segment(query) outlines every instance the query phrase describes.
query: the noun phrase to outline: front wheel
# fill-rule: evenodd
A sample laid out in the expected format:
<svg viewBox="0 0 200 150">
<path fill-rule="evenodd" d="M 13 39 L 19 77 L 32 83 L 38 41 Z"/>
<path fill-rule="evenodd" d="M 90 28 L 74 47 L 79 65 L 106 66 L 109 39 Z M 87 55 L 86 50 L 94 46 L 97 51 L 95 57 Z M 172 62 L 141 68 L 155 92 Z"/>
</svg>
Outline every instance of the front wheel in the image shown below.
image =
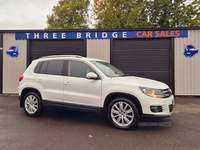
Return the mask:
<svg viewBox="0 0 200 150">
<path fill-rule="evenodd" d="M 29 116 L 34 117 L 38 116 L 42 114 L 43 110 L 41 99 L 36 93 L 32 92 L 28 93 L 27 93 L 24 98 L 24 109 L 25 113 Z"/>
<path fill-rule="evenodd" d="M 117 98 L 111 102 L 108 107 L 107 114 L 108 117 L 110 122 L 116 127 L 122 129 L 130 129 L 138 126 L 139 120 L 139 114 L 138 110 L 136 106 L 133 102 L 128 99 L 124 98 Z"/>
</svg>

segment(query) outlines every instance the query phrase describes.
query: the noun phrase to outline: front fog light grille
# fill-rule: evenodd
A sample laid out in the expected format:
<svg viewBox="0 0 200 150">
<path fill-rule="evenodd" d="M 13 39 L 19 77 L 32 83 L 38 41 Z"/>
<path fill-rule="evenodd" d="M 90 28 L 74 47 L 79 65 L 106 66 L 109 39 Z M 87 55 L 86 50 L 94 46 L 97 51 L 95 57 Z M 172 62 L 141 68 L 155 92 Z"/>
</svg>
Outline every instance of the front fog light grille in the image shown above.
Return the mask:
<svg viewBox="0 0 200 150">
<path fill-rule="evenodd" d="M 150 106 L 151 111 L 155 113 L 160 112 L 164 111 L 163 110 L 162 106 Z"/>
<path fill-rule="evenodd" d="M 162 90 L 162 91 L 165 96 L 165 98 L 170 97 L 172 94 L 172 92 L 170 88 L 168 89 Z"/>
<path fill-rule="evenodd" d="M 169 111 L 172 112 L 173 110 L 173 104 L 169 105 Z"/>
</svg>

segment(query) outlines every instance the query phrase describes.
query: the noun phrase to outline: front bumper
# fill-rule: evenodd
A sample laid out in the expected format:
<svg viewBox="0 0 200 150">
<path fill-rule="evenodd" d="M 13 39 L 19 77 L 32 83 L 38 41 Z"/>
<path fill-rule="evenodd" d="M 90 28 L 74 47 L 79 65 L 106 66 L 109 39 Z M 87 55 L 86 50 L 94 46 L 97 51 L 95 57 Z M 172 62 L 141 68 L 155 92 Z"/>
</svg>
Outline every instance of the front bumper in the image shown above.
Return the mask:
<svg viewBox="0 0 200 150">
<path fill-rule="evenodd" d="M 164 118 L 171 117 L 171 115 L 174 113 L 167 115 L 154 115 L 146 114 L 142 114 L 142 118 L 143 120 L 148 119 L 160 118 Z"/>
<path fill-rule="evenodd" d="M 143 97 L 143 102 L 142 108 L 143 112 L 142 114 L 142 118 L 160 118 L 169 117 L 173 114 L 174 110 L 174 106 L 175 102 L 174 97 L 172 94 L 170 97 L 166 98 L 160 98 Z M 151 106 L 157 106 L 163 109 L 162 110 L 161 112 L 154 112 L 151 110 Z M 145 98 L 145 101 L 144 99 Z"/>
</svg>

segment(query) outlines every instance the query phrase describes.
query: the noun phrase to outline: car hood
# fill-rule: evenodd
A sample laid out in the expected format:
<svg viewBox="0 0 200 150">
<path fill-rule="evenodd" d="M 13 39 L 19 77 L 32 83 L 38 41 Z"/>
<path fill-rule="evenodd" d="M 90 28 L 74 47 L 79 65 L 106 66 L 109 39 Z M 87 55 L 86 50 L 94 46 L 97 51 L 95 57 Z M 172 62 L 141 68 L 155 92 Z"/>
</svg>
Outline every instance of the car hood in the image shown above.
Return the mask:
<svg viewBox="0 0 200 150">
<path fill-rule="evenodd" d="M 112 78 L 112 81 L 116 83 L 123 84 L 131 85 L 136 86 L 146 87 L 151 88 L 161 89 L 165 89 L 169 88 L 166 84 L 161 82 L 145 78 L 137 77 L 133 76 L 130 76 L 126 77 L 116 77 Z"/>
</svg>

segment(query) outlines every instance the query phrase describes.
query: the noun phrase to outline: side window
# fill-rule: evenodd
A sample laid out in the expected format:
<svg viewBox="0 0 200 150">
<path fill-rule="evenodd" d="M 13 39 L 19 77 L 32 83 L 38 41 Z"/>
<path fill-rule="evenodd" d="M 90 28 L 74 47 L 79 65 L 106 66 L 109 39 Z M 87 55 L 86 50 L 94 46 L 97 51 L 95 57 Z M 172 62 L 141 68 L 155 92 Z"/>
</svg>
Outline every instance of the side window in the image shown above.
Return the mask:
<svg viewBox="0 0 200 150">
<path fill-rule="evenodd" d="M 35 73 L 44 74 L 58 75 L 62 75 L 63 66 L 64 62 L 64 60 L 50 60 L 52 61 L 48 61 L 40 62 L 38 63 L 34 70 Z"/>
<path fill-rule="evenodd" d="M 44 61 L 46 62 L 43 62 L 40 68 L 40 69 L 39 73 L 44 74 L 46 74 L 48 63 L 48 61 Z"/>
<path fill-rule="evenodd" d="M 49 62 L 47 68 L 47 74 L 56 75 L 62 75 L 62 71 L 64 62 L 64 60 L 52 60 L 50 61 Z"/>
<path fill-rule="evenodd" d="M 34 73 L 39 73 L 39 72 L 42 62 L 39 62 L 35 68 L 34 71 Z"/>
<path fill-rule="evenodd" d="M 95 72 L 91 67 L 84 63 L 80 61 L 70 60 L 68 62 L 68 76 L 75 77 L 86 78 L 87 73 L 91 72 Z"/>
</svg>

